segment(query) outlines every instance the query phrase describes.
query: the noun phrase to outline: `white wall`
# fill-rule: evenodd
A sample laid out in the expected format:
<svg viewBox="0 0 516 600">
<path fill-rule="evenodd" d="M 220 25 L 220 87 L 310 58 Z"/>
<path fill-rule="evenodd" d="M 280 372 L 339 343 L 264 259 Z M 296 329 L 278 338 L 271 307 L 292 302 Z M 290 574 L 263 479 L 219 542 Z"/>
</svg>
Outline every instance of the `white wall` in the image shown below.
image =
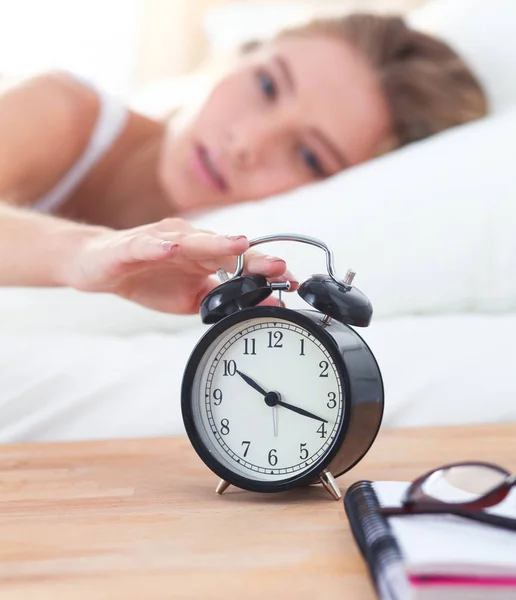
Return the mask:
<svg viewBox="0 0 516 600">
<path fill-rule="evenodd" d="M 51 68 L 70 69 L 97 82 L 114 93 L 126 94 L 131 88 L 138 49 L 139 26 L 142 0 L 0 0 L 0 75 L 17 76 Z"/>
</svg>

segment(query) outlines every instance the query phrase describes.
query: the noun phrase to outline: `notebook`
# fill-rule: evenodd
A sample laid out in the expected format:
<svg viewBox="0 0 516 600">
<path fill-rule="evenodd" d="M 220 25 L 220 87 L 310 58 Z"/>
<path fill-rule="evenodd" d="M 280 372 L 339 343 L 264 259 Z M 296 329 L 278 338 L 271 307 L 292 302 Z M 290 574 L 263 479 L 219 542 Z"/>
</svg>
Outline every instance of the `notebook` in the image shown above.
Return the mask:
<svg viewBox="0 0 516 600">
<path fill-rule="evenodd" d="M 516 532 L 450 515 L 420 515 L 385 517 L 375 511 L 380 506 L 400 506 L 402 496 L 410 483 L 404 482 L 381 481 L 377 482 L 359 481 L 348 489 L 344 498 L 344 506 L 354 538 L 367 564 L 370 575 L 381 600 L 501 600 L 516 599 Z M 516 517 L 516 491 L 514 488 L 503 502 L 488 510 L 493 513 Z"/>
</svg>

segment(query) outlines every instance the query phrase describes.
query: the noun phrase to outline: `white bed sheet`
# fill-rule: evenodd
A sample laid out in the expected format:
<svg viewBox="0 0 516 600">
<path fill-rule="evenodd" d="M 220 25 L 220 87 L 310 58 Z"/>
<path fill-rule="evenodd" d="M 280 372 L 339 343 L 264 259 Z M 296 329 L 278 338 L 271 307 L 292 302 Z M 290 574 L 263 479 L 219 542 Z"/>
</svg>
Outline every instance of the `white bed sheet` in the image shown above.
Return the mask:
<svg viewBox="0 0 516 600">
<path fill-rule="evenodd" d="M 190 352 L 207 327 L 196 325 L 174 331 L 136 330 L 126 335 L 63 329 L 52 332 L 41 329 L 14 331 L 7 328 L 0 336 L 0 442 L 91 439 L 118 437 L 180 435 L 184 433 L 180 408 L 180 390 L 183 371 Z M 408 317 L 375 320 L 369 329 L 358 330 L 373 349 L 383 373 L 386 393 L 385 427 L 516 421 L 516 314 L 491 316 L 466 314 L 444 316 Z"/>
</svg>

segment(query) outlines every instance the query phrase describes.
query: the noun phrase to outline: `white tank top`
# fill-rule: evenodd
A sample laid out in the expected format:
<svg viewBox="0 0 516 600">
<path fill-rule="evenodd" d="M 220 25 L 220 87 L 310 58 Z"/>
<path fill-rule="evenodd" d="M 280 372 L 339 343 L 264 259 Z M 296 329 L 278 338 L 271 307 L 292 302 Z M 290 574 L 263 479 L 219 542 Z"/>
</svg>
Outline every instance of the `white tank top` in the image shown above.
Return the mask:
<svg viewBox="0 0 516 600">
<path fill-rule="evenodd" d="M 123 130 L 128 116 L 128 109 L 115 97 L 94 87 L 90 82 L 84 80 L 73 73 L 72 76 L 94 90 L 99 96 L 99 114 L 88 144 L 82 154 L 59 181 L 43 196 L 39 198 L 32 204 L 32 208 L 39 212 L 46 213 L 51 213 L 61 206 L 93 167 L 109 149 Z"/>
</svg>

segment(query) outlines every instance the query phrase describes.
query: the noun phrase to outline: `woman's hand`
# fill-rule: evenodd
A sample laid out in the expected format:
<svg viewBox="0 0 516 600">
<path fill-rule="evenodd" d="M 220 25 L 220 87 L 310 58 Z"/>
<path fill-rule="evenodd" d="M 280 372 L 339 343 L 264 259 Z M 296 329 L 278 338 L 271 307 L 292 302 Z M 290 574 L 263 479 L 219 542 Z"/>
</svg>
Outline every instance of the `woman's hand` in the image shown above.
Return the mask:
<svg viewBox="0 0 516 600">
<path fill-rule="evenodd" d="M 246 252 L 245 268 L 247 273 L 260 273 L 275 281 L 291 281 L 293 290 L 297 286 L 282 259 L 266 256 L 249 249 L 248 239 L 243 236 L 228 237 L 210 232 L 195 229 L 183 219 L 164 219 L 158 223 L 121 231 L 99 230 L 87 237 L 67 264 L 65 279 L 70 286 L 83 291 L 113 293 L 149 308 L 169 313 L 190 314 L 197 312 L 205 295 L 221 282 L 212 275 L 221 267 L 234 273 L 238 255 Z M 277 299 L 270 298 L 268 303 L 277 305 Z"/>
</svg>

